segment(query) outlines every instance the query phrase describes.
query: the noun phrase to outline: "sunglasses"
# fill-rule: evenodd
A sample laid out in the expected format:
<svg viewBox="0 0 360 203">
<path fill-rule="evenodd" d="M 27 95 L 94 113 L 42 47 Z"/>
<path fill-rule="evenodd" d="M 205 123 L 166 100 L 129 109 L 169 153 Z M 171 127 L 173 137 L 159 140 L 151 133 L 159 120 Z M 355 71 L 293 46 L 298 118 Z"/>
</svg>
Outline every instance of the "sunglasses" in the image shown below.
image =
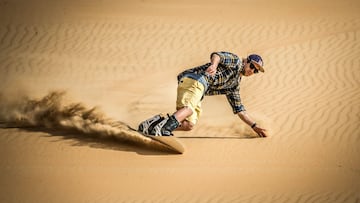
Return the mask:
<svg viewBox="0 0 360 203">
<path fill-rule="evenodd" d="M 254 74 L 257 74 L 259 71 L 258 70 L 253 63 L 250 63 L 250 68 L 254 70 Z"/>
</svg>

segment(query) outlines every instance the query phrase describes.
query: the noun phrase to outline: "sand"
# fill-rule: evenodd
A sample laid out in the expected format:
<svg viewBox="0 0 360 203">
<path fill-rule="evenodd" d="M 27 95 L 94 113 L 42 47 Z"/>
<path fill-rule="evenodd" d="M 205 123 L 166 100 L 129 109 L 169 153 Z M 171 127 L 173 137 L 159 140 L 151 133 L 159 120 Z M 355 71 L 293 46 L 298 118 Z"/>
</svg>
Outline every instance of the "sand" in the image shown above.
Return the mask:
<svg viewBox="0 0 360 203">
<path fill-rule="evenodd" d="M 232 1 L 211 0 L 207 1 L 123 0 L 67 0 L 63 1 L 27 0 L 0 0 L 0 119 L 0 202 L 239 202 L 360 202 L 360 22 L 360 2 L 355 0 L 320 0 L 286 1 L 280 0 Z M 264 57 L 265 73 L 242 79 L 241 96 L 248 113 L 271 134 L 269 138 L 259 138 L 234 115 L 224 96 L 206 97 L 203 103 L 203 116 L 193 131 L 174 133 L 187 149 L 182 156 L 158 149 L 148 140 L 126 131 L 126 125 L 134 127 L 142 120 L 158 113 L 171 113 L 175 110 L 176 76 L 182 70 L 209 62 L 210 52 L 223 50 L 233 52 L 243 57 L 256 52 Z"/>
</svg>

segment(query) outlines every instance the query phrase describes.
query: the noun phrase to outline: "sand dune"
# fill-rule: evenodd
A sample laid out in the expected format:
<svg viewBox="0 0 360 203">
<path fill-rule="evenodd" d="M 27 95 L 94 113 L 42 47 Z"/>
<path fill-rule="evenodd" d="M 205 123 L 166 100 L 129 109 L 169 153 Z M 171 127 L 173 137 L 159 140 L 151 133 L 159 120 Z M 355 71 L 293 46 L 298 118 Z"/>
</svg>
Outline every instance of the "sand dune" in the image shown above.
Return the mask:
<svg viewBox="0 0 360 203">
<path fill-rule="evenodd" d="M 359 2 L 351 0 L 341 1 L 306 1 L 288 2 L 279 0 L 265 1 L 187 1 L 176 2 L 159 0 L 133 1 L 122 0 L 86 1 L 16 1 L 0 0 L 0 115 L 1 119 L 0 138 L 0 202 L 360 202 L 360 196 L 360 147 L 360 60 L 360 15 Z M 176 136 L 187 147 L 184 155 L 175 155 L 161 149 L 149 140 L 129 132 L 127 126 L 136 127 L 143 119 L 158 113 L 170 113 L 174 111 L 177 81 L 176 76 L 180 71 L 208 62 L 210 53 L 221 50 L 230 51 L 242 56 L 256 52 L 264 57 L 266 73 L 243 79 L 241 85 L 242 100 L 249 113 L 270 132 L 270 138 L 260 139 L 233 114 L 225 98 L 220 96 L 208 97 L 203 102 L 203 116 L 192 132 L 176 132 Z M 45 102 L 49 93 L 55 96 L 53 102 Z"/>
</svg>

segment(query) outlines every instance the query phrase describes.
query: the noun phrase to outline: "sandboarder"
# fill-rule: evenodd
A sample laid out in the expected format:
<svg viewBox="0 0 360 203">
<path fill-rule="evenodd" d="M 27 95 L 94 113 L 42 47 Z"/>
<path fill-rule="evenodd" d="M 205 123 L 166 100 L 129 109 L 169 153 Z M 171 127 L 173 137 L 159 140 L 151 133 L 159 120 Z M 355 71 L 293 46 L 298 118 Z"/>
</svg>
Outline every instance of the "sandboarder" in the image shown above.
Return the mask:
<svg viewBox="0 0 360 203">
<path fill-rule="evenodd" d="M 256 122 L 248 115 L 241 101 L 239 91 L 241 78 L 244 76 L 248 77 L 259 72 L 264 72 L 263 61 L 259 55 L 253 54 L 241 59 L 235 54 L 228 52 L 215 52 L 210 55 L 210 62 L 194 68 L 186 70 L 177 76 L 178 82 L 176 108 L 176 112 L 171 115 L 163 116 L 160 114 L 141 122 L 138 129 L 142 133 L 147 135 L 164 136 L 171 136 L 173 130 L 182 130 L 187 131 L 192 130 L 195 125 L 198 121 L 201 113 L 201 102 L 204 96 L 213 95 L 226 95 L 234 113 L 238 115 L 241 120 L 247 124 L 261 137 L 267 137 L 266 130 L 258 126 Z"/>
</svg>

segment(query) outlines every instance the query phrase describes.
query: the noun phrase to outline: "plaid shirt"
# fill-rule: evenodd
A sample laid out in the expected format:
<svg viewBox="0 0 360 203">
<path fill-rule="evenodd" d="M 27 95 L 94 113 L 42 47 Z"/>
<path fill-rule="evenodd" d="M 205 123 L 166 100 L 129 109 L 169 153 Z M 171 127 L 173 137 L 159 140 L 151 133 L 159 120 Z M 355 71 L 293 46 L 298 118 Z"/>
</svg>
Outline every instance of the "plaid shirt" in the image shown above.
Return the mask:
<svg viewBox="0 0 360 203">
<path fill-rule="evenodd" d="M 221 58 L 220 62 L 217 68 L 216 75 L 212 76 L 205 72 L 207 68 L 212 64 L 208 63 L 191 69 L 186 70 L 178 75 L 178 80 L 180 80 L 184 75 L 189 74 L 194 74 L 203 75 L 208 84 L 208 88 L 205 93 L 205 95 L 226 95 L 228 101 L 232 108 L 234 113 L 245 111 L 245 109 L 241 102 L 240 95 L 240 84 L 241 78 L 240 73 L 243 68 L 243 64 L 241 59 L 237 55 L 227 52 L 215 52 L 210 55 L 217 54 Z"/>
</svg>

